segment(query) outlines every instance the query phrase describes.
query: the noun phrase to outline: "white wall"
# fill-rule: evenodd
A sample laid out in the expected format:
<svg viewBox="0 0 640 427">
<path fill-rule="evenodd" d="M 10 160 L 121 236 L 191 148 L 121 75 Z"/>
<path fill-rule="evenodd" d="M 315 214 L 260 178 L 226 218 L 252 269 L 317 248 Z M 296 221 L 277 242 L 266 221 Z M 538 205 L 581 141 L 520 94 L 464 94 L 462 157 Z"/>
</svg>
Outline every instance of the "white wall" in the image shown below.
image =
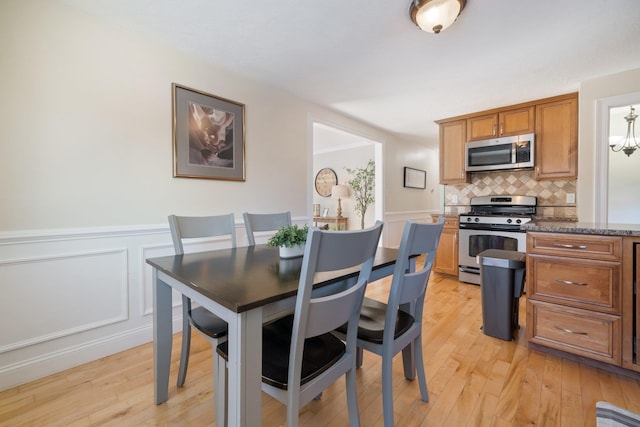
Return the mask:
<svg viewBox="0 0 640 427">
<path fill-rule="evenodd" d="M 580 86 L 579 105 L 579 144 L 577 192 L 577 201 L 578 219 L 583 222 L 593 222 L 595 218 L 596 206 L 596 190 L 601 183 L 597 181 L 598 162 L 607 160 L 598 155 L 596 125 L 597 127 L 596 102 L 601 99 L 640 91 L 640 69 L 635 69 L 582 82 Z"/>
<path fill-rule="evenodd" d="M 386 216 L 398 221 L 438 208 L 427 199 L 402 198 L 401 167 L 422 165 L 423 150 L 376 129 L 169 48 L 105 24 L 57 2 L 44 0 L 0 2 L 0 93 L 0 195 L 0 390 L 151 340 L 150 271 L 144 259 L 172 253 L 166 218 L 169 213 L 196 215 L 234 212 L 238 222 L 240 244 L 244 243 L 240 212 L 290 209 L 296 222 L 306 222 L 310 215 L 313 183 L 310 122 L 317 119 L 366 135 L 385 144 Z M 173 82 L 246 104 L 246 182 L 172 178 L 171 88 Z M 397 228 L 384 226 L 387 241 L 396 241 Z M 27 308 L 30 321 L 15 319 L 21 306 Z M 429 171 L 430 177 L 438 177 L 435 168 Z M 179 307 L 174 320 L 179 321 Z"/>
</svg>

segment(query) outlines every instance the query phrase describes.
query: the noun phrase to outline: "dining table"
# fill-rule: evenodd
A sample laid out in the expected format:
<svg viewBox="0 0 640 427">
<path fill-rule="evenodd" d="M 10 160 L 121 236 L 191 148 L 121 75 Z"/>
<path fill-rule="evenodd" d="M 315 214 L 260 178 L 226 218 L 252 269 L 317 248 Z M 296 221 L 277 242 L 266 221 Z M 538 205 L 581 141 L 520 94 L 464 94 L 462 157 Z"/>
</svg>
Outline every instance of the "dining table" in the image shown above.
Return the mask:
<svg viewBox="0 0 640 427">
<path fill-rule="evenodd" d="M 302 262 L 302 258 L 280 258 L 278 248 L 256 245 L 169 256 L 150 258 L 145 261 L 153 268 L 153 345 L 154 397 L 156 405 L 166 402 L 169 396 L 169 378 L 173 329 L 172 288 L 218 316 L 228 323 L 228 335 L 227 418 L 229 426 L 260 426 L 261 417 L 262 324 L 293 312 Z M 314 287 L 314 296 L 334 292 L 337 288 L 347 286 L 357 278 L 360 270 L 351 268 L 334 272 L 316 272 Z M 392 275 L 398 253 L 397 249 L 378 246 L 370 278 L 370 282 Z M 410 349 L 403 351 L 405 377 L 412 379 L 415 371 Z M 415 259 L 412 259 L 411 268 L 415 268 Z M 222 389 L 214 393 L 225 393 Z"/>
</svg>

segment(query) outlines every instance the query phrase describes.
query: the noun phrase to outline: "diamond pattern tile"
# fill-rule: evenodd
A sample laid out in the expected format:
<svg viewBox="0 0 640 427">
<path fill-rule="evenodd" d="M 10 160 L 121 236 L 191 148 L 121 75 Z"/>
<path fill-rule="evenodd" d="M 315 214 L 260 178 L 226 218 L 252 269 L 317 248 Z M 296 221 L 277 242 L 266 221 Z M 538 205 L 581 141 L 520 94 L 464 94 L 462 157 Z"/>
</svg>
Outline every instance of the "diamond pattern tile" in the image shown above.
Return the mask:
<svg viewBox="0 0 640 427">
<path fill-rule="evenodd" d="M 537 217 L 565 219 L 577 219 L 577 213 L 576 204 L 565 203 L 567 193 L 576 193 L 576 180 L 536 181 L 533 177 L 533 171 L 506 171 L 504 172 L 476 173 L 472 174 L 472 180 L 470 184 L 462 185 L 451 185 L 445 186 L 445 213 L 460 214 L 468 211 L 471 198 L 476 196 L 497 195 L 519 195 L 536 196 L 538 201 Z M 455 195 L 458 199 L 458 203 L 454 204 L 452 200 Z"/>
</svg>

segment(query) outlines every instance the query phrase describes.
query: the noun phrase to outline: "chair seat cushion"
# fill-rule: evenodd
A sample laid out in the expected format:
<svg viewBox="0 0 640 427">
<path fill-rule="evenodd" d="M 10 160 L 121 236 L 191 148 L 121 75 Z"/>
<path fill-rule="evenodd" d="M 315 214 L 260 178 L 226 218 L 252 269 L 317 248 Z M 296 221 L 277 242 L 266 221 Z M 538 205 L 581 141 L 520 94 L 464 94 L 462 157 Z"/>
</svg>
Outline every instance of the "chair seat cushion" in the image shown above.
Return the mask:
<svg viewBox="0 0 640 427">
<path fill-rule="evenodd" d="M 192 325 L 203 333 L 213 338 L 219 338 L 227 335 L 228 327 L 227 323 L 222 319 L 202 307 L 197 307 L 191 310 L 191 320 Z"/>
<path fill-rule="evenodd" d="M 382 344 L 383 340 L 384 329 L 387 304 L 381 302 L 370 298 L 365 297 L 363 303 L 360 316 L 358 328 L 358 338 L 373 343 Z M 395 328 L 394 338 L 397 338 L 408 330 L 414 322 L 414 317 L 404 311 L 398 310 Z M 346 326 L 344 325 L 337 330 L 346 334 Z"/>
<path fill-rule="evenodd" d="M 287 383 L 291 340 L 293 321 L 293 315 L 290 315 L 263 326 L 262 381 L 280 389 L 287 389 Z M 301 384 L 304 384 L 320 375 L 340 359 L 345 352 L 346 346 L 340 339 L 328 333 L 306 339 L 304 349 L 301 376 Z M 228 360 L 228 341 L 218 345 L 217 351 L 224 359 Z"/>
</svg>

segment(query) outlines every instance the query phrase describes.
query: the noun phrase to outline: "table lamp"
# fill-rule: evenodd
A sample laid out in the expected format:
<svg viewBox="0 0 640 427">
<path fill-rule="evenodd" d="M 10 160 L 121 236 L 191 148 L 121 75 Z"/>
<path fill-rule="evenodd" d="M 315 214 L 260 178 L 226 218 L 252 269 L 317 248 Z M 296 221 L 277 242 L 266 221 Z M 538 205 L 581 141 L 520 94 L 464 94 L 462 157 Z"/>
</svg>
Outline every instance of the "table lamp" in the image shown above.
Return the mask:
<svg viewBox="0 0 640 427">
<path fill-rule="evenodd" d="M 338 200 L 337 215 L 338 219 L 342 217 L 341 198 L 345 198 L 349 196 L 349 187 L 344 185 L 333 185 L 331 188 L 331 197 Z"/>
</svg>

